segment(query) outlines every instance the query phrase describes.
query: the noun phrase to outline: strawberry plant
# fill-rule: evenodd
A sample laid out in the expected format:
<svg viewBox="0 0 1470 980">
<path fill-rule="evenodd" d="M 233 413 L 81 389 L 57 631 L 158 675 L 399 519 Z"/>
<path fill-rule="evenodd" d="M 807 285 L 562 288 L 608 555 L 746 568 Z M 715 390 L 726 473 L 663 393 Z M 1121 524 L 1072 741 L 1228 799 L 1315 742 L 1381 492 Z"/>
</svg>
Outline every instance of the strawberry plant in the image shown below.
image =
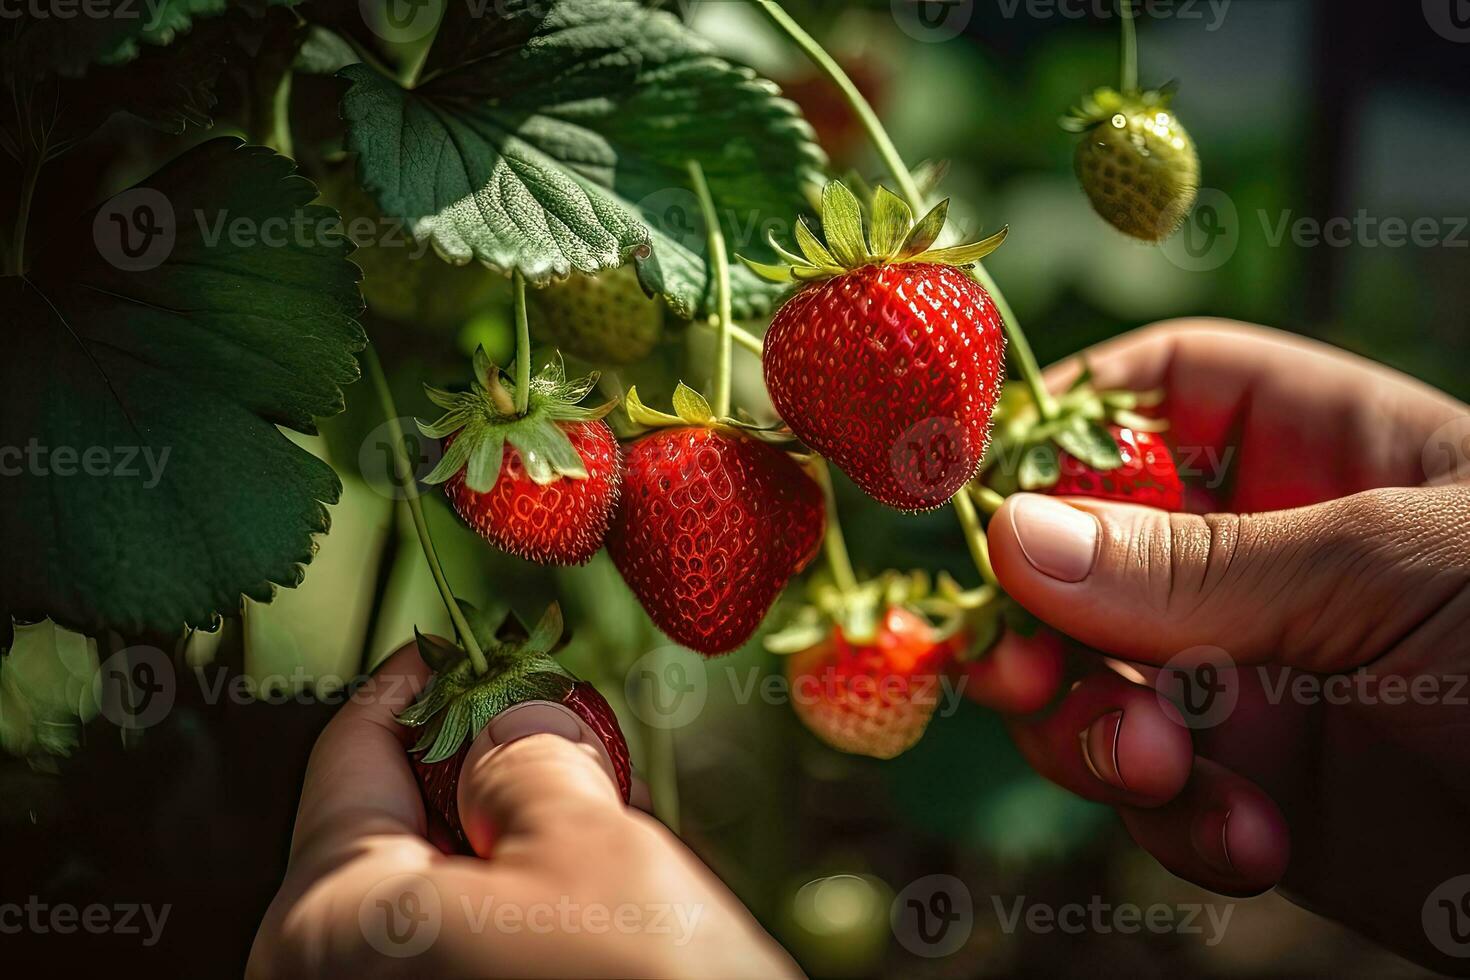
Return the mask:
<svg viewBox="0 0 1470 980">
<path fill-rule="evenodd" d="M 130 446 L 160 471 L 59 480 L 37 468 L 0 482 L 0 628 L 46 620 L 113 645 L 177 643 L 303 582 L 344 486 L 367 473 L 309 436 L 351 401 L 387 432 L 393 481 L 455 635 L 418 638 L 435 680 L 401 721 L 421 731 L 414 762 L 430 806 L 453 827 L 458 760 L 498 711 L 530 698 L 567 703 L 602 737 L 627 798 L 630 754 L 609 702 L 553 655 L 564 646 L 559 605 L 528 631 L 502 601 L 485 614 L 462 600 L 430 533 L 440 499 L 493 548 L 530 565 L 582 566 L 604 549 L 631 596 L 668 640 L 712 657 L 741 648 L 766 627 L 794 688 L 825 676 L 837 681 L 797 712 L 820 739 L 842 750 L 889 758 L 915 744 L 933 715 L 932 686 L 1019 621 L 990 572 L 984 526 L 1005 495 L 1021 490 L 1108 497 L 1179 510 L 1183 495 L 1150 393 L 1046 388 L 1024 332 L 983 260 L 1006 240 L 1006 226 L 968 243 L 948 227 L 941 167 L 909 168 L 854 82 L 775 2 L 753 4 L 840 95 L 883 165 L 882 174 L 833 174 L 811 126 L 774 84 L 727 60 L 675 15 L 632 0 L 447 5 L 438 27 L 416 44 L 324 2 L 171 3 L 157 20 L 17 21 L 0 44 L 11 112 L 0 135 L 16 174 L 13 230 L 0 290 L 12 321 L 10 356 L 0 364 L 0 447 Z M 1131 17 L 1125 17 L 1123 85 L 1094 93 L 1072 117 L 1081 185 L 1102 217 L 1138 239 L 1167 238 L 1193 203 L 1199 162 L 1163 91 L 1138 89 Z M 952 507 L 977 570 L 974 587 L 881 568 L 862 581 L 848 559 L 831 482 L 834 468 L 876 502 L 903 513 Z M 130 184 L 109 174 L 92 210 L 61 214 L 52 163 L 99 138 L 112 116 L 182 139 Z M 304 125 L 293 83 L 339 110 L 337 128 Z M 405 371 L 421 369 L 425 405 L 414 427 L 398 411 Z M 736 349 L 758 362 L 766 394 L 734 384 Z M 813 605 L 795 614 L 779 598 L 802 575 Z M 469 376 L 444 384 L 440 365 L 473 350 Z M 510 574 L 468 587 L 502 598 L 517 588 Z M 492 339 L 471 335 L 486 314 Z"/>
</svg>

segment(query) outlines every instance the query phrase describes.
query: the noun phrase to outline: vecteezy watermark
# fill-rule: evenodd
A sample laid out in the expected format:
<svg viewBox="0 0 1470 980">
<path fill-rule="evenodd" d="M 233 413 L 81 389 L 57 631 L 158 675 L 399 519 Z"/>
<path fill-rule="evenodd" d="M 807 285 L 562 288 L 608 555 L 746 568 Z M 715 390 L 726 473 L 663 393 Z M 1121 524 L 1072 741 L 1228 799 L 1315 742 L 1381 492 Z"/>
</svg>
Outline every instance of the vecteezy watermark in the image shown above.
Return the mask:
<svg viewBox="0 0 1470 980">
<path fill-rule="evenodd" d="M 1185 650 L 1171 658 L 1161 667 L 1155 679 L 1156 694 L 1160 700 L 1176 708 L 1188 727 L 1198 729 L 1214 727 L 1229 718 L 1239 701 L 1240 679 L 1234 660 L 1223 648 L 1212 646 L 1196 646 Z"/>
<path fill-rule="evenodd" d="M 0 935 L 35 934 L 71 935 L 80 932 L 99 935 L 139 936 L 142 946 L 151 948 L 159 942 L 172 908 L 168 903 L 157 906 L 147 903 L 93 903 L 82 906 L 68 903 L 48 903 L 31 894 L 24 903 L 12 902 L 0 903 Z"/>
<path fill-rule="evenodd" d="M 1446 955 L 1457 958 L 1470 958 L 1470 873 L 1450 878 L 1439 885 L 1428 895 L 1422 907 L 1421 920 L 1425 935 L 1436 948 Z"/>
<path fill-rule="evenodd" d="M 1294 247 L 1299 249 L 1359 247 L 1369 249 L 1429 248 L 1470 249 L 1470 216 L 1422 216 L 1376 215 L 1361 207 L 1351 215 L 1338 215 L 1325 218 L 1298 214 L 1293 210 L 1256 209 L 1253 222 L 1243 221 L 1232 197 L 1217 188 L 1201 188 L 1194 208 L 1176 233 L 1162 243 L 1161 250 L 1168 260 L 1185 271 L 1210 271 L 1228 263 L 1246 234 L 1258 235 L 1268 248 Z"/>
<path fill-rule="evenodd" d="M 927 43 L 938 43 L 951 40 L 963 34 L 975 17 L 976 0 L 890 0 L 891 14 L 902 31 L 916 40 Z M 1034 20 L 1108 20 L 1121 15 L 1118 0 L 980 0 L 987 10 L 992 8 L 1005 20 L 1024 18 Z M 1135 6 L 1134 16 L 1139 18 L 1199 21 L 1207 32 L 1215 32 L 1222 26 L 1233 0 L 1155 0 L 1150 3 Z"/>
<path fill-rule="evenodd" d="M 78 20 L 112 20 L 132 22 L 141 21 L 145 30 L 154 30 L 161 24 L 161 16 L 172 0 L 0 0 L 0 21 L 25 19 L 69 21 Z"/>
<path fill-rule="evenodd" d="M 625 678 L 625 701 L 638 719 L 650 727 L 660 729 L 676 729 L 690 724 L 702 713 L 708 697 L 708 676 L 703 659 L 685 648 L 676 646 L 663 646 L 646 653 L 632 664 Z"/>
<path fill-rule="evenodd" d="M 114 267 L 126 272 L 143 272 L 155 269 L 170 257 L 177 240 L 177 224 L 174 209 L 167 196 L 154 188 L 138 187 L 119 193 L 104 203 L 96 213 L 93 223 L 93 235 L 99 254 Z"/>
<path fill-rule="evenodd" d="M 1424 472 L 1432 483 L 1439 484 L 1456 482 L 1470 477 L 1470 415 L 1461 415 L 1453 418 L 1439 427 L 1428 437 L 1423 448 L 1421 460 Z"/>
<path fill-rule="evenodd" d="M 171 712 L 177 693 L 177 681 L 172 662 L 161 650 L 148 646 L 134 646 L 119 651 L 100 663 L 93 677 L 93 695 L 102 716 L 123 730 L 142 730 L 160 723 Z"/>
<path fill-rule="evenodd" d="M 891 0 L 890 7 L 895 22 L 904 33 L 918 41 L 926 43 L 938 43 L 951 40 L 961 35 L 973 19 L 975 0 Z"/>
<path fill-rule="evenodd" d="M 427 477 L 444 455 L 439 440 L 424 436 L 418 429 L 416 420 L 411 417 L 401 417 L 395 420 L 382 422 L 370 431 L 360 446 L 358 459 L 359 471 L 372 489 L 379 494 L 393 500 L 407 499 L 409 488 L 396 477 L 394 443 L 401 438 L 401 445 L 409 464 L 412 479 L 417 481 Z"/>
<path fill-rule="evenodd" d="M 70 478 L 74 476 L 132 478 L 143 477 L 142 488 L 151 490 L 158 486 L 171 453 L 171 447 L 131 446 L 47 446 L 33 436 L 24 446 L 0 446 L 0 478 L 23 476 Z"/>
<path fill-rule="evenodd" d="M 1202 936 L 1205 946 L 1214 947 L 1222 941 L 1234 911 L 1235 903 L 1154 903 L 1145 906 L 1127 902 L 1114 903 L 1094 894 L 1086 903 L 1078 902 L 1058 904 L 1029 901 L 1025 894 L 1007 898 L 997 895 L 991 897 L 991 904 L 1002 931 L 1008 935 L 1020 931 L 1038 934 L 1135 934 L 1143 932 L 1159 935 Z"/>
<path fill-rule="evenodd" d="M 490 894 L 460 895 L 448 900 L 433 880 L 418 874 L 401 874 L 384 879 L 368 891 L 359 904 L 358 923 L 365 940 L 377 951 L 392 958 L 408 958 L 422 954 L 434 944 L 448 922 L 476 937 L 484 934 L 631 935 L 668 936 L 673 946 L 681 948 L 691 943 L 705 912 L 704 903 L 620 903 L 584 902 L 564 894 L 552 900 L 520 901 Z"/>
<path fill-rule="evenodd" d="M 971 893 L 963 881 L 951 875 L 935 874 L 916 879 L 897 894 L 890 908 L 890 923 L 894 936 L 903 947 L 913 954 L 928 958 L 936 958 L 951 955 L 966 944 L 973 931 L 974 911 Z"/>
<path fill-rule="evenodd" d="M 1434 32 L 1447 40 L 1459 43 L 1470 43 L 1470 3 L 1465 0 L 1422 0 L 1422 8 L 1426 21 Z"/>
<path fill-rule="evenodd" d="M 1210 490 L 1220 489 L 1227 481 L 1236 451 L 1234 446 L 1175 445 L 1171 447 L 1171 455 L 1137 460 L 1143 474 L 1157 479 L 1172 478 L 1175 473 L 1189 484 Z M 1017 477 L 1030 445 L 1009 446 L 997 442 L 989 450 L 987 472 Z"/>
</svg>

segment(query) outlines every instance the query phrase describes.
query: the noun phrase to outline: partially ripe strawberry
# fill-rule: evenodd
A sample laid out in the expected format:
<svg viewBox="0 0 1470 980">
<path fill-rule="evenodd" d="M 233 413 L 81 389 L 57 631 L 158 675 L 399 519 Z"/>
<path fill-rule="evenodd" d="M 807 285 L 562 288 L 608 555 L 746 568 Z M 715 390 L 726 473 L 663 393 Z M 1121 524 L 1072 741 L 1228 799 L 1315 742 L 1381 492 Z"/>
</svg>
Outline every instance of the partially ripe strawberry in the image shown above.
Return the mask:
<svg viewBox="0 0 1470 980">
<path fill-rule="evenodd" d="M 1063 450 L 1059 454 L 1059 475 L 1056 483 L 1045 490 L 1051 495 L 1064 496 L 1073 495 L 1120 501 L 1172 511 L 1181 511 L 1184 505 L 1184 488 L 1174 460 L 1161 436 L 1155 432 L 1141 431 L 1110 424 L 1106 428 L 1117 444 L 1123 464 L 1111 470 L 1098 470 Z"/>
<path fill-rule="evenodd" d="M 528 296 L 537 330 L 564 352 L 594 363 L 623 365 L 639 361 L 649 354 L 659 339 L 663 320 L 662 303 L 645 295 L 631 266 L 625 266 L 594 277 L 574 273 L 568 280 L 531 291 Z"/>
<path fill-rule="evenodd" d="M 787 658 L 786 669 L 794 709 L 809 730 L 827 744 L 842 751 L 884 759 L 893 758 L 913 746 L 923 734 L 941 698 L 941 681 L 954 648 L 927 620 L 902 606 L 894 605 L 885 609 L 870 636 L 854 636 L 836 624 L 824 640 Z"/>
<path fill-rule="evenodd" d="M 1097 90 L 1062 123 L 1066 128 L 1082 134 L 1074 157 L 1078 179 L 1097 213 L 1117 229 L 1137 239 L 1155 244 L 1168 238 L 1179 228 L 1194 206 L 1200 182 L 1200 163 L 1193 141 L 1168 106 L 1173 92 L 1159 91 L 1121 93 L 1107 88 Z"/>
<path fill-rule="evenodd" d="M 430 484 L 443 483 L 452 506 L 468 525 L 497 548 L 522 558 L 544 564 L 581 565 L 601 548 L 620 488 L 616 438 L 602 417 L 612 406 L 590 409 L 575 404 L 587 395 L 595 378 L 568 384 L 556 362 L 533 380 L 526 410 L 519 412 L 482 348 L 475 355 L 476 380 L 469 392 L 455 393 L 426 386 L 430 398 L 447 412 L 433 424 L 419 423 L 424 434 L 442 439 L 445 454 L 424 481 Z"/>
<path fill-rule="evenodd" d="M 458 812 L 457 791 L 463 763 L 474 739 L 500 711 L 529 700 L 545 700 L 564 705 L 578 715 L 601 740 L 612 763 L 620 793 L 625 803 L 631 798 L 632 770 L 628 747 L 611 706 L 592 684 L 577 679 L 550 656 L 562 637 L 563 625 L 559 607 L 553 604 L 529 634 L 512 618 L 504 621 L 505 611 L 485 616 L 468 604 L 460 603 L 484 651 L 490 670 L 478 675 L 463 650 L 435 638 L 418 636 L 420 653 L 437 671 L 418 701 L 399 715 L 400 723 L 425 729 L 425 734 L 415 746 L 410 760 L 429 811 L 441 817 L 462 849 L 468 846 Z"/>
<path fill-rule="evenodd" d="M 674 641 L 708 656 L 728 652 L 742 646 L 753 634 L 788 581 L 811 561 L 820 547 L 825 524 L 824 498 L 819 487 L 786 452 L 720 421 L 691 424 L 668 415 L 669 423 L 625 447 L 623 495 L 608 535 L 608 551 L 620 573 L 656 625 Z M 627 395 L 630 415 L 642 406 L 633 390 Z"/>
<path fill-rule="evenodd" d="M 806 259 L 786 253 L 791 268 L 746 263 L 767 278 L 810 282 L 779 309 L 765 338 L 763 373 L 774 405 L 794 433 L 878 501 L 904 511 L 928 510 L 944 504 L 975 474 L 987 447 L 990 420 L 1004 381 L 1004 338 L 1001 317 L 989 294 L 959 266 L 972 263 L 1001 244 L 1005 231 L 977 245 L 929 249 L 943 225 L 948 204 L 942 203 L 916 224 L 906 206 L 881 187 L 875 200 L 870 236 L 864 237 L 857 201 L 841 183 L 831 182 L 823 193 L 824 245 L 800 223 L 797 238 Z"/>
</svg>

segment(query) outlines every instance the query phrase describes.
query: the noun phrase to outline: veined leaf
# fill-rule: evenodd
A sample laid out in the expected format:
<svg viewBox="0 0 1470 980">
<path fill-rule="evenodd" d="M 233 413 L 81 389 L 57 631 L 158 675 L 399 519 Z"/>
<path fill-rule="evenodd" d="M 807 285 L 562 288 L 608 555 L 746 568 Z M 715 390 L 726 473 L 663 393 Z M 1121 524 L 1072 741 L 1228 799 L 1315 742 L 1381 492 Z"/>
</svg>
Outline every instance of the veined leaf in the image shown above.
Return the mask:
<svg viewBox="0 0 1470 980">
<path fill-rule="evenodd" d="M 215 613 L 238 607 L 240 595 L 268 601 L 274 584 L 295 585 L 313 554 L 312 535 L 328 530 L 325 502 L 336 501 L 341 486 L 329 466 L 293 444 L 276 426 L 314 433 L 314 418 L 343 410 L 342 385 L 357 378 L 354 354 L 365 342 L 354 317 L 362 307 L 348 245 L 315 231 L 336 218 L 335 211 L 310 203 L 316 191 L 283 156 L 219 138 L 194 147 L 148 179 L 59 230 L 24 277 L 0 278 L 0 306 L 6 310 L 8 347 L 0 366 L 0 535 L 7 549 L 0 573 L 0 617 L 50 618 L 84 632 L 112 629 L 127 635 L 208 624 Z"/>
<path fill-rule="evenodd" d="M 763 238 L 765 217 L 788 217 L 805 209 L 804 182 L 818 180 L 824 160 L 810 128 L 774 85 L 712 55 L 711 46 L 667 13 L 649 10 L 630 0 L 546 0 L 535 4 L 497 4 L 473 18 L 465 5 L 450 4 L 417 86 L 409 91 L 365 64 L 351 65 L 339 73 L 352 83 L 341 104 L 363 183 L 387 214 L 404 219 L 452 262 L 476 260 L 540 283 L 578 271 L 592 275 L 637 257 L 640 282 L 686 317 L 714 308 L 714 285 L 703 258 L 706 237 L 687 174 L 687 160 L 698 160 L 707 178 L 730 249 L 760 262 L 775 258 Z M 732 269 L 733 303 L 737 317 L 763 312 L 781 291 L 741 266 Z"/>
</svg>

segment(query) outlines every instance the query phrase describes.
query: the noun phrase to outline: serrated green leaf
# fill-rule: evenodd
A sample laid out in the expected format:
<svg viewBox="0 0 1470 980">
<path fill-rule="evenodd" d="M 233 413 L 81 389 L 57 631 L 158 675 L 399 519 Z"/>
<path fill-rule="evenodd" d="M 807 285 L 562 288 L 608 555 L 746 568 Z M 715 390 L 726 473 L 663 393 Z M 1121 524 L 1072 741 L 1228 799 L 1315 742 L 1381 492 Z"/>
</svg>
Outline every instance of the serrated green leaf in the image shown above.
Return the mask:
<svg viewBox="0 0 1470 980">
<path fill-rule="evenodd" d="M 1018 474 L 1018 479 L 1021 489 L 1031 491 L 1044 489 L 1055 485 L 1060 475 L 1060 464 L 1056 448 L 1048 442 L 1029 447 L 1021 457 Z"/>
<path fill-rule="evenodd" d="M 800 113 L 771 84 L 712 55 L 712 46 L 669 15 L 626 0 L 548 0 L 535 4 L 495 4 L 476 18 L 467 4 L 450 4 L 418 83 L 411 91 L 363 64 L 349 66 L 340 73 L 352 83 L 341 104 L 362 179 L 387 214 L 409 220 L 415 234 L 458 262 L 472 257 L 504 270 L 517 269 L 533 283 L 615 267 L 637 254 L 640 283 L 684 317 L 704 314 L 716 307 L 715 283 L 704 262 L 705 237 L 684 175 L 690 158 L 702 165 L 731 246 L 756 261 L 768 261 L 765 243 L 747 238 L 759 216 L 787 216 L 803 209 L 802 182 L 818 178 L 824 159 Z M 737 318 L 767 311 L 780 291 L 742 266 L 731 270 L 732 304 Z"/>
<path fill-rule="evenodd" d="M 913 214 L 907 203 L 881 185 L 877 190 L 874 199 L 870 238 L 872 254 L 885 259 L 896 255 L 906 239 L 913 222 Z"/>
<path fill-rule="evenodd" d="M 295 585 L 313 554 L 313 535 L 324 532 L 341 487 L 331 468 L 284 437 L 277 425 L 312 433 L 315 418 L 343 410 L 342 386 L 358 377 L 354 354 L 365 342 L 354 318 L 362 305 L 346 243 L 304 236 L 267 246 L 264 239 L 231 236 L 222 220 L 261 230 L 277 222 L 329 225 L 336 212 L 310 203 L 316 192 L 286 158 L 230 138 L 200 143 L 107 207 L 57 228 L 25 278 L 0 278 L 0 304 L 7 312 L 10 346 L 0 364 L 0 446 L 45 446 L 48 458 L 0 481 L 0 533 L 8 558 L 0 572 L 0 608 L 29 619 L 50 618 L 82 631 L 173 632 L 236 608 L 241 595 L 267 602 L 275 585 Z M 171 248 L 167 230 L 144 238 L 151 267 L 124 271 L 118 240 L 93 229 L 122 224 L 136 246 L 140 230 L 161 228 L 166 204 L 174 216 Z"/>
<path fill-rule="evenodd" d="M 1053 436 L 1054 441 L 1071 455 L 1093 469 L 1104 472 L 1119 468 L 1124 463 L 1119 448 L 1108 430 L 1096 421 L 1075 417 L 1071 424 L 1058 430 Z"/>
</svg>

